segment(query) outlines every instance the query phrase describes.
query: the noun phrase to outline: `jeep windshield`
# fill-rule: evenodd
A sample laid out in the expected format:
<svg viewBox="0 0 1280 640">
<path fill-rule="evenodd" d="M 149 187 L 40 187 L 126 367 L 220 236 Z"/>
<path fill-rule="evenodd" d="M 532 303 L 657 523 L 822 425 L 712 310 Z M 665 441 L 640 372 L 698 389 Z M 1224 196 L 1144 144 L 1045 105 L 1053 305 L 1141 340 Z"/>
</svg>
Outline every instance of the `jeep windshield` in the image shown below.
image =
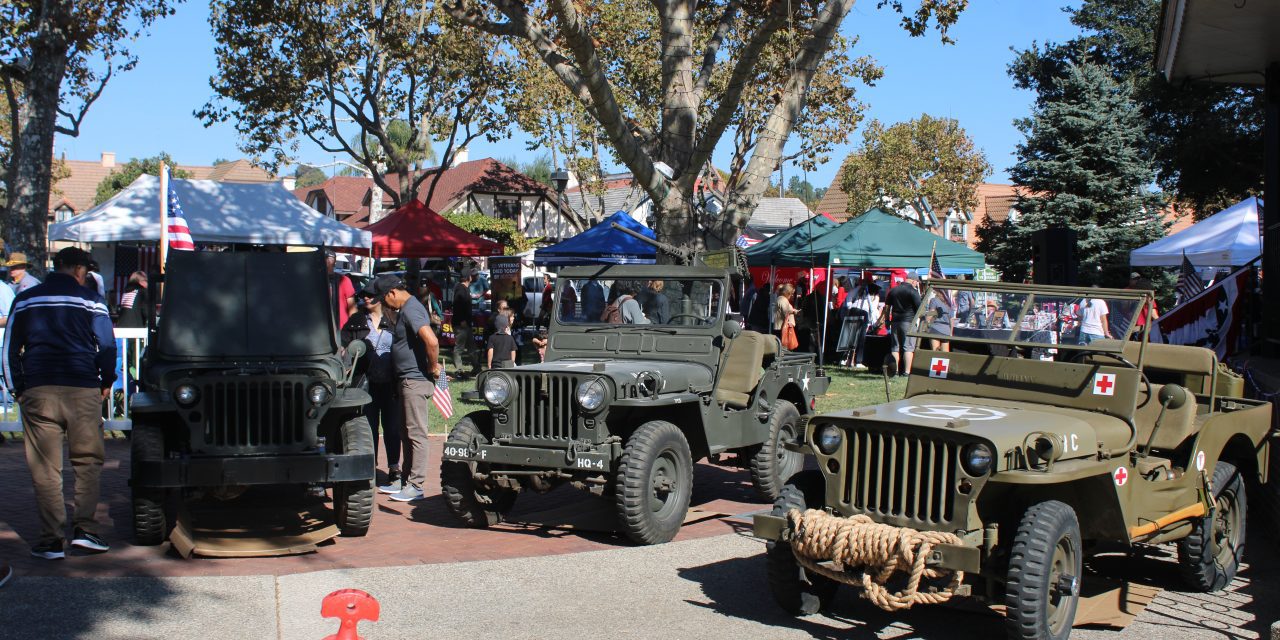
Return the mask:
<svg viewBox="0 0 1280 640">
<path fill-rule="evenodd" d="M 707 326 L 715 323 L 722 313 L 722 281 L 709 279 L 635 279 L 592 278 L 572 279 L 562 277 L 558 281 L 556 296 L 556 313 L 560 323 L 581 326 L 606 327 L 616 325 L 679 326 Z"/>
<path fill-rule="evenodd" d="M 955 343 L 972 342 L 1038 349 L 1041 356 L 1046 355 L 1049 349 L 1066 349 L 1119 352 L 1126 341 L 1150 312 L 1151 293 L 1147 291 L 969 281 L 933 280 L 928 283 L 912 327 L 912 336 Z"/>
</svg>

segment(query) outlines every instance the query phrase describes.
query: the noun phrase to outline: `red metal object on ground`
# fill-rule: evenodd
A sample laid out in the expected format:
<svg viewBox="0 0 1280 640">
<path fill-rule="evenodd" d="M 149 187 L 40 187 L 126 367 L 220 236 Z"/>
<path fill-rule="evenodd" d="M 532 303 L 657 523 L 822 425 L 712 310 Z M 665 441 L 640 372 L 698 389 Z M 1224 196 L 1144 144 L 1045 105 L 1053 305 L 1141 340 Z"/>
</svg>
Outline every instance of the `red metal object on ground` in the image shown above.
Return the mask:
<svg viewBox="0 0 1280 640">
<path fill-rule="evenodd" d="M 376 599 L 366 592 L 355 589 L 343 589 L 334 592 L 325 597 L 322 602 L 321 614 L 323 618 L 340 618 L 340 628 L 336 634 L 328 636 L 322 640 L 363 640 L 357 633 L 357 626 L 361 620 L 378 621 L 380 612 L 380 606 Z"/>
</svg>

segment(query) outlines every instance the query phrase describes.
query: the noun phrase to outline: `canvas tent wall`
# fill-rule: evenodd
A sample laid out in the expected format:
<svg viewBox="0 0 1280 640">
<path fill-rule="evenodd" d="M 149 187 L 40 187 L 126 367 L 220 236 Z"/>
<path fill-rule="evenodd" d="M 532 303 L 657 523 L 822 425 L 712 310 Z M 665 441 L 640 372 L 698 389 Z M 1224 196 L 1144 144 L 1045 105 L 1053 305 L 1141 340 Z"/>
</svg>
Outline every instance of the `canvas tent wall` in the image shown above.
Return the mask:
<svg viewBox="0 0 1280 640">
<path fill-rule="evenodd" d="M 370 234 L 322 215 L 300 201 L 280 183 L 241 184 L 201 180 L 172 179 L 172 183 L 194 241 L 198 243 L 325 246 L 337 249 L 367 249 L 371 241 Z M 70 220 L 50 226 L 49 239 L 86 243 L 129 243 L 158 242 L 160 237 L 159 210 L 159 177 L 143 175 L 109 200 Z"/>
<path fill-rule="evenodd" d="M 1263 249 L 1258 220 L 1263 201 L 1255 197 L 1250 197 L 1179 232 L 1165 237 L 1131 252 L 1130 261 L 1132 266 L 1155 266 L 1176 267 L 1181 265 L 1183 253 L 1196 267 L 1223 267 L 1244 265 L 1261 255 Z"/>
</svg>

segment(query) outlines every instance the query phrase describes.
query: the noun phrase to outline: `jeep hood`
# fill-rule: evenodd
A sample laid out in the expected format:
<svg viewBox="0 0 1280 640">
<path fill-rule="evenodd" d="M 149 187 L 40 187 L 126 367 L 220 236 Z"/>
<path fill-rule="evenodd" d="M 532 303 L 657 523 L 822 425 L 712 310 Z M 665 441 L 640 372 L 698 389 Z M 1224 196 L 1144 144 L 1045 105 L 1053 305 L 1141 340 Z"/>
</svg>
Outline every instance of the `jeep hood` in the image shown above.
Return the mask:
<svg viewBox="0 0 1280 640">
<path fill-rule="evenodd" d="M 1099 413 L 1054 406 L 943 394 L 924 394 L 893 402 L 828 414 L 832 417 L 851 418 L 859 421 L 946 431 L 960 433 L 991 441 L 1000 453 L 1022 445 L 1030 434 L 1040 432 L 1057 435 L 1063 444 L 1063 459 L 1089 456 L 1096 453 L 1100 442 L 1107 448 L 1123 446 L 1132 433 L 1130 425 L 1120 419 Z"/>
<path fill-rule="evenodd" d="M 592 374 L 607 376 L 619 384 L 633 382 L 643 373 L 658 373 L 664 382 L 661 393 L 678 393 L 693 389 L 709 389 L 713 382 L 713 372 L 706 366 L 695 363 L 655 360 L 627 360 L 588 358 L 567 358 L 541 364 L 521 366 L 507 371 Z"/>
</svg>

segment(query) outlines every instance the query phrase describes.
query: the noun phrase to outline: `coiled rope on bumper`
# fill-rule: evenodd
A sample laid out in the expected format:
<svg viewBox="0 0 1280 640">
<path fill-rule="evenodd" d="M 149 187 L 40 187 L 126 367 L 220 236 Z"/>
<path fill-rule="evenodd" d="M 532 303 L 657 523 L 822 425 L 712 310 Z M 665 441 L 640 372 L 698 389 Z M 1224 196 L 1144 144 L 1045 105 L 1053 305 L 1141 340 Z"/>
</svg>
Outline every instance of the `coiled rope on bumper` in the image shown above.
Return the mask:
<svg viewBox="0 0 1280 640">
<path fill-rule="evenodd" d="M 805 569 L 841 583 L 862 587 L 867 598 L 880 608 L 889 611 L 906 609 L 916 604 L 935 604 L 949 600 L 963 580 L 963 571 L 926 568 L 926 560 L 936 544 L 961 544 L 961 538 L 949 532 L 922 531 L 875 522 L 865 514 L 847 518 L 837 517 L 822 511 L 793 509 L 786 515 L 792 534 L 789 542 L 796 559 Z M 886 585 L 892 576 L 899 571 L 905 572 L 908 578 L 905 589 L 892 593 Z M 948 574 L 951 579 L 938 591 L 919 591 L 921 579 L 937 580 Z M 860 583 L 856 574 L 846 573 L 847 569 L 862 569 Z M 825 561 L 831 561 L 831 567 L 819 565 Z"/>
</svg>

